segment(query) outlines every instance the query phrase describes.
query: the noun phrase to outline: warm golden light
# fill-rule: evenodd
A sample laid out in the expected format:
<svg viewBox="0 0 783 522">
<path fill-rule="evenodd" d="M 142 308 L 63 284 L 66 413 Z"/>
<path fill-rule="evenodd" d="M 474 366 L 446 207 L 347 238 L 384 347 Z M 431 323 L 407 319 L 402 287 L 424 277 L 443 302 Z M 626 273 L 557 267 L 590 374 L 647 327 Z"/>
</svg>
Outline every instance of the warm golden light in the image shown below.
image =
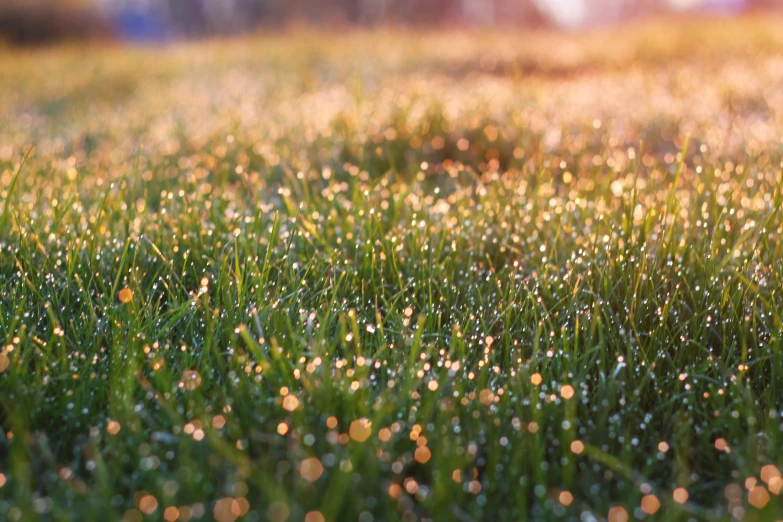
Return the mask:
<svg viewBox="0 0 783 522">
<path fill-rule="evenodd" d="M 352 422 L 349 429 L 349 435 L 352 440 L 362 443 L 368 439 L 372 432 L 372 424 L 366 417 Z"/>
</svg>

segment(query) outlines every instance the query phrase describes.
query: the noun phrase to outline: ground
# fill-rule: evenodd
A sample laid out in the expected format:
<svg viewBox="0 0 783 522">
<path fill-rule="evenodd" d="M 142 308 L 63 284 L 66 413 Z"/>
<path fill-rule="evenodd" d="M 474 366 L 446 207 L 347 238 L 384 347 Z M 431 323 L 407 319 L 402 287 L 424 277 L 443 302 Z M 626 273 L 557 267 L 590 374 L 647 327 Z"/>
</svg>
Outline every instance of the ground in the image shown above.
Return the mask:
<svg viewBox="0 0 783 522">
<path fill-rule="evenodd" d="M 117 46 L 0 50 L 0 435 L 0 520 L 98 520 L 443 521 L 498 520 L 774 520 L 783 516 L 783 353 L 783 212 L 783 90 L 781 19 L 665 20 L 578 35 L 513 29 L 298 32 L 215 42 L 136 48 Z"/>
</svg>

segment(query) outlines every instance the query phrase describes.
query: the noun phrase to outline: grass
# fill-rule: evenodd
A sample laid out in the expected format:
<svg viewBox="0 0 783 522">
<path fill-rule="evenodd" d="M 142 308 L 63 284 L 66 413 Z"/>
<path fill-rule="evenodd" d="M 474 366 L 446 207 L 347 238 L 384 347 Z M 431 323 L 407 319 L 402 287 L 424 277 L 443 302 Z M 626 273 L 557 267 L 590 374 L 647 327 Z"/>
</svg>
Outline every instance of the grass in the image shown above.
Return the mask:
<svg viewBox="0 0 783 522">
<path fill-rule="evenodd" d="M 667 21 L 594 34 L 376 31 L 329 35 L 313 33 L 155 48 L 66 48 L 0 54 L 0 254 L 0 518 L 10 520 L 203 520 L 338 521 L 603 520 L 775 520 L 782 517 L 783 416 L 783 241 L 782 114 L 779 20 L 743 19 L 694 24 Z"/>
</svg>

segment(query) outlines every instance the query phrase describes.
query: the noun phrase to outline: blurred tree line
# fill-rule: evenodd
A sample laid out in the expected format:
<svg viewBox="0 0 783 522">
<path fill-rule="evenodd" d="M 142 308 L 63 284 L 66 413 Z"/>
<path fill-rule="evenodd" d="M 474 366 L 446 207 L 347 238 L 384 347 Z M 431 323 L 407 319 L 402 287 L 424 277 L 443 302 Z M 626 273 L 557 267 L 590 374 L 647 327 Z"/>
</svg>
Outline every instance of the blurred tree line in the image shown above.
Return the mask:
<svg viewBox="0 0 783 522">
<path fill-rule="evenodd" d="M 316 24 L 419 24 L 426 25 L 459 23 L 486 24 L 501 23 L 543 27 L 552 23 L 546 0 L 0 0 L 0 39 L 16 43 L 35 43 L 59 40 L 117 36 L 132 39 L 157 39 L 181 36 L 192 37 L 217 34 L 233 34 L 262 27 L 278 27 L 297 22 Z M 665 0 L 584 0 L 593 20 L 604 18 L 620 20 L 651 13 L 661 13 L 670 6 Z M 748 10 L 780 6 L 783 0 L 732 0 Z M 718 5 L 722 0 L 712 0 Z"/>
<path fill-rule="evenodd" d="M 193 37 L 216 34 L 231 34 L 263 27 L 277 27 L 290 23 L 331 24 L 373 24 L 377 23 L 432 24 L 457 22 L 490 23 L 500 20 L 535 25 L 547 24 L 547 18 L 532 0 L 151 0 L 0 0 L 0 39 L 20 44 L 46 42 L 56 40 L 117 36 L 129 38 L 163 38 L 181 36 Z"/>
<path fill-rule="evenodd" d="M 220 33 L 266 25 L 277 25 L 288 22 L 347 24 L 401 23 L 406 24 L 431 24 L 461 22 L 493 22 L 499 20 L 536 25 L 547 24 L 547 18 L 532 0 L 167 0 L 167 19 L 179 31 L 188 34 Z"/>
<path fill-rule="evenodd" d="M 487 24 L 497 23 L 542 26 L 552 24 L 551 13 L 545 8 L 548 0 L 162 0 L 155 5 L 165 5 L 168 23 L 182 33 L 201 34 L 230 32 L 266 25 L 278 26 L 282 23 L 298 21 L 317 24 L 331 23 L 358 24 L 390 23 L 431 25 L 456 23 Z M 603 17 L 616 20 L 666 12 L 672 5 L 665 0 L 582 0 L 591 14 L 590 20 L 599 20 Z M 780 6 L 783 0 L 704 0 L 704 4 L 725 5 L 732 2 L 748 9 Z M 104 0 L 112 3 L 123 0 Z"/>
<path fill-rule="evenodd" d="M 112 32 L 111 24 L 91 3 L 74 0 L 47 1 L 41 0 L 0 0 L 0 42 L 4 41 L 14 44 L 35 44 L 74 39 L 109 37 Z"/>
</svg>

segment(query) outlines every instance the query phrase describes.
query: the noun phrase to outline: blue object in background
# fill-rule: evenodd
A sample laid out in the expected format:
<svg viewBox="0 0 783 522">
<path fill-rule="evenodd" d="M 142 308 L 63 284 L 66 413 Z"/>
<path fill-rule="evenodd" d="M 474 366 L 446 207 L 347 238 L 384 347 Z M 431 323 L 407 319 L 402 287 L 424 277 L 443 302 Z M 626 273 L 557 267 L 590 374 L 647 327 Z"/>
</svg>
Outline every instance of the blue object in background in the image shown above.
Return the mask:
<svg viewBox="0 0 783 522">
<path fill-rule="evenodd" d="M 122 39 L 139 42 L 153 42 L 165 40 L 169 35 L 169 31 L 165 23 L 157 16 L 153 13 L 148 11 L 129 10 L 120 12 L 114 14 L 113 21 L 118 34 Z"/>
</svg>

